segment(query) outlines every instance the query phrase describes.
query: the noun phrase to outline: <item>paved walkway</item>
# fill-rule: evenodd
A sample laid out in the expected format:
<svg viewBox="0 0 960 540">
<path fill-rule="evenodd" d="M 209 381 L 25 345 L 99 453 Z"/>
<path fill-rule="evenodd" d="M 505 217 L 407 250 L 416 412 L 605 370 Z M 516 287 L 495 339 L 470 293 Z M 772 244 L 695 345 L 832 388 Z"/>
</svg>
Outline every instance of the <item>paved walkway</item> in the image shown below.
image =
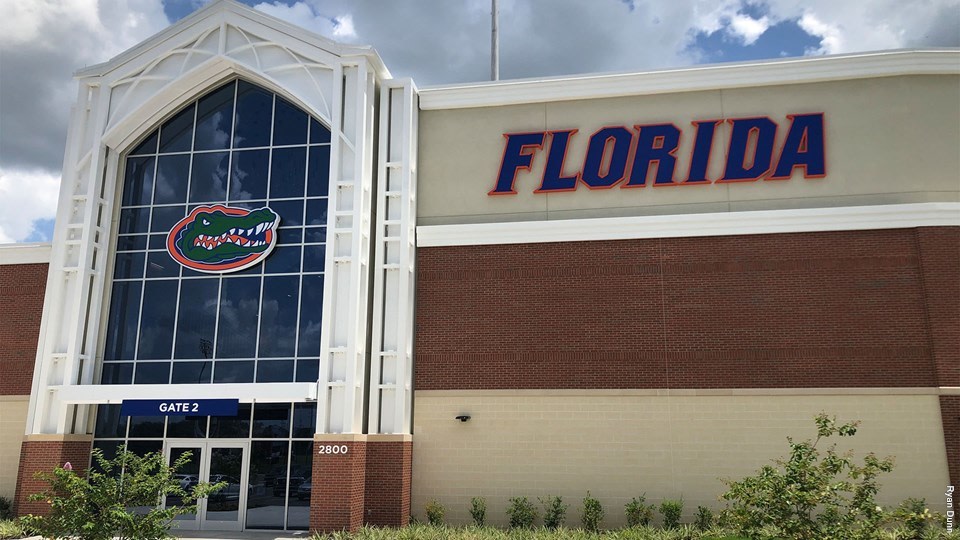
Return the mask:
<svg viewBox="0 0 960 540">
<path fill-rule="evenodd" d="M 180 531 L 173 534 L 181 540 L 197 540 L 201 539 L 206 540 L 307 540 L 310 534 L 305 531 L 301 532 L 269 532 L 257 531 L 235 532 L 209 531 Z"/>
</svg>

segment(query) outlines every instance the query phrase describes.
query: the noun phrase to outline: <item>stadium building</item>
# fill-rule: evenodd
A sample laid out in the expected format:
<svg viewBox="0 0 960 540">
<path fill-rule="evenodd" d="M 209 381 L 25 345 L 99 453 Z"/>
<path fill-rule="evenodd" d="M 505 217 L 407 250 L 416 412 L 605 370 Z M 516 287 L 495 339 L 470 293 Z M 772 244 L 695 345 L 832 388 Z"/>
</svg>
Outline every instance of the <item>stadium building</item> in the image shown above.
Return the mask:
<svg viewBox="0 0 960 540">
<path fill-rule="evenodd" d="M 623 524 L 622 506 L 633 497 L 685 499 L 687 520 L 698 504 L 718 508 L 723 478 L 743 477 L 786 451 L 785 436 L 812 437 L 814 415 L 822 411 L 863 422 L 851 448 L 896 456 L 896 469 L 883 480 L 883 503 L 924 496 L 935 510 L 948 484 L 960 484 L 960 51 L 952 49 L 897 51 L 628 73 L 419 88 L 409 79 L 394 79 L 374 49 L 335 43 L 230 0 L 220 0 L 103 64 L 81 69 L 67 141 L 53 244 L 0 247 L 0 495 L 15 498 L 19 513 L 44 511 L 27 497 L 41 487 L 33 474 L 65 463 L 86 467 L 93 449 L 194 453 L 183 482 L 226 481 L 230 487 L 178 522 L 179 528 L 209 530 L 336 530 L 369 524 L 402 526 L 434 498 L 448 508 L 448 521 L 467 522 L 470 497 L 486 496 L 493 523 L 504 523 L 508 497 L 558 495 L 575 504 L 588 490 L 606 506 L 608 527 Z"/>
</svg>

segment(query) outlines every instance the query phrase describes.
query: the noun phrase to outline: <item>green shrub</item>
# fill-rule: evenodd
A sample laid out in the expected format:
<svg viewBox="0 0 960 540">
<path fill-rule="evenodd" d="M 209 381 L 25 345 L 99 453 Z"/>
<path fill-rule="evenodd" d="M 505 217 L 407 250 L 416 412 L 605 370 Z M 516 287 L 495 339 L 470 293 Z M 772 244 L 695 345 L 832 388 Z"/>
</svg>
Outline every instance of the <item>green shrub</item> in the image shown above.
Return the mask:
<svg viewBox="0 0 960 540">
<path fill-rule="evenodd" d="M 566 512 L 568 505 L 563 504 L 561 496 L 549 496 L 548 497 L 539 499 L 544 509 L 544 526 L 549 529 L 556 529 L 562 526 L 565 519 Z"/>
<path fill-rule="evenodd" d="M 48 516 L 26 516 L 21 523 L 28 529 L 47 538 L 72 538 L 78 540 L 154 540 L 171 538 L 168 529 L 175 516 L 196 511 L 195 501 L 209 495 L 226 486 L 226 482 L 213 485 L 206 483 L 196 484 L 189 493 L 182 488 L 180 480 L 174 475 L 190 461 L 190 452 L 184 453 L 169 467 L 162 453 L 149 453 L 141 457 L 120 446 L 114 459 L 107 460 L 98 448 L 91 453 L 98 466 L 81 475 L 71 469 L 57 468 L 51 473 L 38 473 L 36 477 L 47 482 L 50 486 L 42 492 L 31 496 L 30 500 L 50 502 L 50 511 Z M 183 505 L 172 505 L 162 509 L 158 506 L 168 495 L 181 500 Z M 136 511 L 135 507 L 146 507 L 148 511 Z"/>
<path fill-rule="evenodd" d="M 0 497 L 0 521 L 6 520 L 10 520 L 14 518 L 12 501 L 5 497 Z"/>
<path fill-rule="evenodd" d="M 445 512 L 444 506 L 435 500 L 431 500 L 426 506 L 425 510 L 428 523 L 431 525 L 437 526 L 442 525 Z"/>
<path fill-rule="evenodd" d="M 18 539 L 25 536 L 25 532 L 17 521 L 9 520 L 0 520 L 0 539 Z"/>
<path fill-rule="evenodd" d="M 486 502 L 484 498 L 480 497 L 473 497 L 471 500 L 471 504 L 470 513 L 476 526 L 479 527 L 483 527 L 485 523 L 486 507 Z"/>
<path fill-rule="evenodd" d="M 817 439 L 798 442 L 788 437 L 790 452 L 789 458 L 776 460 L 775 464 L 762 467 L 757 474 L 738 481 L 726 481 L 729 490 L 721 497 L 730 503 L 725 513 L 727 521 L 744 536 L 756 537 L 766 526 L 780 529 L 779 537 L 785 540 L 873 540 L 881 537 L 881 525 L 888 516 L 874 501 L 879 488 L 878 477 L 894 468 L 892 458 L 880 459 L 871 453 L 865 456 L 861 465 L 854 461 L 852 452 L 837 453 L 835 443 L 822 452 L 818 445 L 823 441 L 834 436 L 849 437 L 856 435 L 858 421 L 839 425 L 836 420 L 822 413 L 815 418 Z"/>
<path fill-rule="evenodd" d="M 583 505 L 581 513 L 581 519 L 584 529 L 593 532 L 599 531 L 600 525 L 604 516 L 604 511 L 599 500 L 592 497 L 589 491 L 583 501 Z"/>
<path fill-rule="evenodd" d="M 525 497 L 514 497 L 509 499 L 509 505 L 506 512 L 509 518 L 510 528 L 531 528 L 538 517 L 537 511 L 533 504 Z"/>
<path fill-rule="evenodd" d="M 709 508 L 702 506 L 697 506 L 697 513 L 694 524 L 698 530 L 705 531 L 709 529 L 713 526 L 714 518 L 713 513 Z"/>
<path fill-rule="evenodd" d="M 683 499 L 676 500 L 664 499 L 658 509 L 663 517 L 664 527 L 671 529 L 677 528 L 679 525 L 683 507 Z"/>
<path fill-rule="evenodd" d="M 651 504 L 649 505 L 645 504 L 645 494 L 638 497 L 634 497 L 630 502 L 625 505 L 625 510 L 627 521 L 629 527 L 646 526 L 650 524 L 655 506 Z"/>
<path fill-rule="evenodd" d="M 926 504 L 925 498 L 908 498 L 901 503 L 897 509 L 893 512 L 893 516 L 896 521 L 902 524 L 905 530 L 903 538 L 911 540 L 923 540 L 925 532 L 930 524 L 934 523 L 935 517 L 930 511 Z"/>
</svg>

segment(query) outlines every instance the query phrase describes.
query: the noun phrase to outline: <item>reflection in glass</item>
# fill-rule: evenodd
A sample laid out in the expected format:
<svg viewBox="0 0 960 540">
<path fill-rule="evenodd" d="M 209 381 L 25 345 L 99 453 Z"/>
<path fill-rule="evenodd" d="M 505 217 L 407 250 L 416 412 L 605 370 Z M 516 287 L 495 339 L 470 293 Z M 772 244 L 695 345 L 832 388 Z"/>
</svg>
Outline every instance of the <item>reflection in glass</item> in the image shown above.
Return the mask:
<svg viewBox="0 0 960 540">
<path fill-rule="evenodd" d="M 117 249 L 119 251 L 125 251 L 142 250 L 146 248 L 147 236 L 145 235 L 135 235 L 131 236 L 118 236 Z"/>
<path fill-rule="evenodd" d="M 179 277 L 180 265 L 171 258 L 167 251 L 155 251 L 149 253 L 147 262 L 146 273 L 147 278 L 166 277 Z"/>
<path fill-rule="evenodd" d="M 269 155 L 269 150 L 234 151 L 233 158 L 231 180 L 229 197 L 231 201 L 261 199 L 266 198 Z"/>
<path fill-rule="evenodd" d="M 237 521 L 239 516 L 243 459 L 243 448 L 225 448 L 211 447 L 210 452 L 209 481 L 214 484 L 226 482 L 226 486 L 218 490 L 209 497 L 205 520 L 222 522 L 227 521 Z"/>
<path fill-rule="evenodd" d="M 281 148 L 273 150 L 271 164 L 270 191 L 270 198 L 281 198 L 304 197 L 306 166 L 306 147 L 296 147 L 294 148 Z"/>
<path fill-rule="evenodd" d="M 219 286 L 219 280 L 215 278 L 201 279 L 183 280 L 181 284 L 178 321 L 174 358 L 183 359 L 195 358 L 200 359 L 208 359 L 213 357 L 213 344 L 216 321 L 217 298 Z M 210 373 L 208 369 L 207 379 Z"/>
<path fill-rule="evenodd" d="M 260 291 L 260 278 L 227 278 L 223 280 L 220 301 L 220 311 L 216 353 L 216 358 L 251 358 L 255 356 L 258 321 L 258 310 Z"/>
<path fill-rule="evenodd" d="M 158 166 L 156 186 L 156 192 L 154 198 L 154 204 L 184 203 L 186 199 L 190 162 L 190 155 L 171 155 L 158 157 Z"/>
<path fill-rule="evenodd" d="M 254 381 L 254 361 L 219 361 L 215 362 L 213 383 L 248 383 Z"/>
<path fill-rule="evenodd" d="M 200 474 L 202 454 L 203 449 L 200 447 L 186 448 L 180 447 L 170 448 L 169 464 L 173 464 L 185 454 L 190 453 L 189 460 L 183 467 L 181 467 L 175 477 L 179 480 L 181 488 L 189 492 L 200 482 Z M 166 497 L 165 506 L 168 508 L 172 506 L 182 506 L 184 503 L 180 497 L 170 495 Z M 192 521 L 197 519 L 197 515 L 194 513 L 179 514 L 175 519 L 177 521 Z"/>
<path fill-rule="evenodd" d="M 151 233 L 168 233 L 185 215 L 185 206 L 160 206 L 153 209 L 151 221 Z"/>
<path fill-rule="evenodd" d="M 97 413 L 95 429 L 95 437 L 104 438 L 122 438 L 126 436 L 126 426 L 128 417 L 120 414 L 121 405 L 117 404 L 101 405 L 97 406 Z"/>
<path fill-rule="evenodd" d="M 134 384 L 167 384 L 169 381 L 170 367 L 170 362 L 138 362 L 136 366 Z"/>
<path fill-rule="evenodd" d="M 128 158 L 126 168 L 126 176 L 123 189 L 122 206 L 148 205 L 151 203 L 151 197 L 153 192 L 154 170 L 155 157 L 142 157 L 140 158 Z"/>
<path fill-rule="evenodd" d="M 297 438 L 313 438 L 315 432 L 317 408 L 316 403 L 296 403 L 294 406 L 294 413 L 293 432 L 292 437 Z"/>
<path fill-rule="evenodd" d="M 129 435 L 130 438 L 162 438 L 164 431 L 164 417 L 140 416 L 130 416 Z"/>
<path fill-rule="evenodd" d="M 316 120 L 311 118 L 310 127 L 310 144 L 319 143 L 330 143 L 330 130 L 325 126 L 321 124 Z"/>
<path fill-rule="evenodd" d="M 330 150 L 329 146 L 310 147 L 309 154 L 308 196 L 327 196 L 329 188 L 329 170 Z"/>
<path fill-rule="evenodd" d="M 237 416 L 231 417 L 226 417 L 210 416 L 210 438 L 246 438 L 250 437 L 250 421 L 252 404 L 246 403 L 242 403 L 238 405 L 238 411 Z"/>
<path fill-rule="evenodd" d="M 115 363 L 111 362 L 103 364 L 101 378 L 101 384 L 131 384 L 133 381 L 133 368 L 134 364 L 131 362 Z"/>
<path fill-rule="evenodd" d="M 308 116 L 301 110 L 283 99 L 278 97 L 275 104 L 273 146 L 305 144 L 307 139 L 307 126 Z"/>
<path fill-rule="evenodd" d="M 249 494 L 246 518 L 246 527 L 254 529 L 282 529 L 284 513 L 288 450 L 288 441 L 252 441 L 251 446 L 251 454 L 249 470 Z"/>
<path fill-rule="evenodd" d="M 317 245 L 310 245 L 304 246 L 303 261 L 303 272 L 324 272 L 326 247 L 323 243 Z"/>
<path fill-rule="evenodd" d="M 195 416 L 173 415 L 167 418 L 167 438 L 201 438 L 206 437 L 207 425 L 207 416 Z"/>
<path fill-rule="evenodd" d="M 138 355 L 139 359 L 169 359 L 171 354 L 177 294 L 177 280 L 159 280 L 145 282 Z"/>
<path fill-rule="evenodd" d="M 210 383 L 212 372 L 212 362 L 185 361 L 187 362 L 173 362 L 173 371 L 171 379 L 171 384 L 201 384 Z"/>
<path fill-rule="evenodd" d="M 293 382 L 294 362 L 291 358 L 290 360 L 258 360 L 256 382 L 260 383 L 271 382 Z"/>
<path fill-rule="evenodd" d="M 319 378 L 319 358 L 302 358 L 297 360 L 296 373 L 296 382 L 317 382 Z"/>
<path fill-rule="evenodd" d="M 198 101 L 196 132 L 194 150 L 212 150 L 229 148 L 233 113 L 234 83 L 230 83 L 206 95 Z"/>
<path fill-rule="evenodd" d="M 104 354 L 104 360 L 113 360 L 134 359 L 136 340 L 137 323 L 139 312 L 141 286 L 140 282 L 115 282 L 113 286 L 111 308 L 107 324 L 106 343 Z"/>
<path fill-rule="evenodd" d="M 290 429 L 290 404 L 286 403 L 275 404 L 271 403 L 257 403 L 254 409 L 253 434 L 253 438 L 284 438 L 289 437 Z"/>
<path fill-rule="evenodd" d="M 163 124 L 160 131 L 160 140 L 159 153 L 165 153 L 189 151 L 191 146 L 192 138 L 194 115 L 194 104 L 191 105 Z"/>
<path fill-rule="evenodd" d="M 158 138 L 157 139 L 158 132 L 154 131 L 142 142 L 130 152 L 130 155 L 155 154 L 157 150 L 157 146 Z"/>
<path fill-rule="evenodd" d="M 287 528 L 294 530 L 305 530 L 309 528 L 310 501 L 312 493 L 312 475 L 313 441 L 296 441 L 292 443 L 290 474 L 290 493 L 288 505 L 288 517 Z"/>
<path fill-rule="evenodd" d="M 327 225 L 328 199 L 311 199 L 307 201 L 306 220 L 306 224 L 309 226 L 323 226 Z"/>
<path fill-rule="evenodd" d="M 147 233 L 149 220 L 150 208 L 130 208 L 122 209 L 120 213 L 119 223 L 119 234 L 126 234 Z"/>
<path fill-rule="evenodd" d="M 279 227 L 290 227 L 303 225 L 303 211 L 304 205 L 302 200 L 296 200 L 294 201 L 271 201 L 270 206 L 280 217 Z"/>
<path fill-rule="evenodd" d="M 297 332 L 297 307 L 299 296 L 299 278 L 295 276 L 265 277 L 261 311 L 261 319 L 259 353 L 259 358 L 272 357 L 291 357 L 295 355 L 295 344 Z M 292 378 L 292 364 L 290 368 Z"/>
<path fill-rule="evenodd" d="M 193 158 L 193 167 L 190 185 L 190 202 L 216 202 L 225 201 L 226 197 L 227 179 L 229 156 L 229 152 L 217 152 L 211 153 L 195 154 Z"/>
<path fill-rule="evenodd" d="M 299 334 L 298 357 L 319 357 L 320 349 L 320 342 L 321 320 L 323 300 L 323 275 L 304 275 L 302 279 L 301 294 L 301 311 L 299 327 Z"/>
<path fill-rule="evenodd" d="M 264 268 L 264 273 L 297 273 L 300 271 L 301 253 L 301 248 L 298 244 L 297 246 L 277 246 L 265 263 Z"/>
<path fill-rule="evenodd" d="M 242 80 L 238 81 L 234 141 L 234 147 L 254 147 L 269 146 L 270 140 L 273 95 L 268 92 Z"/>
</svg>

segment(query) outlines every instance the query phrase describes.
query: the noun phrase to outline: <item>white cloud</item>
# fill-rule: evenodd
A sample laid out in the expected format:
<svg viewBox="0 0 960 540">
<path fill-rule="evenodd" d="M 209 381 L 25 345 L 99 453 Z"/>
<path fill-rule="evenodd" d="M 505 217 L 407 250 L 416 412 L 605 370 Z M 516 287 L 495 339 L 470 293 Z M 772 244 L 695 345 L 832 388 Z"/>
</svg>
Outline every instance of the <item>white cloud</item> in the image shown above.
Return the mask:
<svg viewBox="0 0 960 540">
<path fill-rule="evenodd" d="M 6 170 L 0 167 L 0 243 L 5 243 L 22 241 L 31 235 L 34 229 L 34 221 L 40 219 L 51 219 L 55 216 L 59 189 L 60 177 L 43 171 Z"/>
<path fill-rule="evenodd" d="M 825 23 L 820 20 L 813 13 L 805 13 L 798 22 L 798 25 L 809 34 L 821 38 L 819 49 L 807 49 L 807 54 L 834 54 L 843 52 L 845 48 L 842 33 L 839 27 Z"/>
<path fill-rule="evenodd" d="M 729 28 L 731 33 L 741 39 L 744 45 L 752 45 L 770 26 L 770 19 L 764 16 L 759 19 L 754 19 L 749 16 L 740 14 L 736 14 L 731 18 Z"/>
</svg>

